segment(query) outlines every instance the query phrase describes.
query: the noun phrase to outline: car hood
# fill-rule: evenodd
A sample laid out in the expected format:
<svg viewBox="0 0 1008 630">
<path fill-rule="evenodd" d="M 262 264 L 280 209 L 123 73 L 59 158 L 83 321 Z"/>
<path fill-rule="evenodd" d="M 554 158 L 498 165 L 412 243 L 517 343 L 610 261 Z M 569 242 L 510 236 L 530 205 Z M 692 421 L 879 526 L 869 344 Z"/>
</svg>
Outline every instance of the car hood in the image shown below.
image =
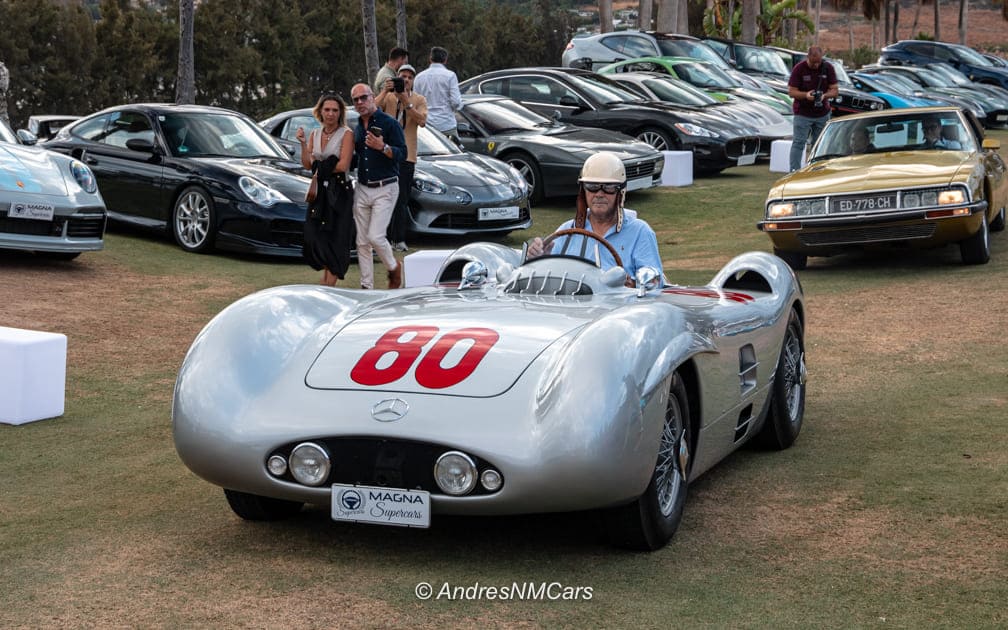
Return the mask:
<svg viewBox="0 0 1008 630">
<path fill-rule="evenodd" d="M 650 157 L 654 157 L 657 151 L 651 146 L 642 142 L 635 142 L 629 137 L 623 134 L 605 129 L 585 128 L 570 126 L 557 126 L 539 131 L 525 131 L 507 132 L 501 135 L 513 140 L 529 144 L 534 144 L 566 152 L 592 154 L 602 151 L 613 152 L 622 160 Z"/>
<path fill-rule="evenodd" d="M 347 324 L 332 337 L 310 367 L 304 381 L 309 387 L 321 389 L 366 389 L 372 392 L 377 384 L 393 391 L 428 394 L 432 393 L 477 397 L 491 397 L 502 393 L 512 387 L 529 365 L 553 343 L 599 316 L 599 306 L 543 304 L 534 303 L 520 297 L 493 299 L 470 299 L 465 293 L 446 291 L 441 293 L 418 295 L 388 303 Z M 422 326 L 435 333 L 425 345 L 424 357 L 437 356 L 437 350 L 450 350 L 439 362 L 442 367 L 426 371 L 439 375 L 441 380 L 420 385 L 421 375 L 365 385 L 361 382 L 392 370 L 396 351 L 407 352 L 414 348 L 409 342 Z M 466 339 L 477 336 L 490 346 L 480 358 L 478 346 Z M 389 352 L 383 357 L 377 349 L 383 343 Z M 407 371 L 425 370 L 422 361 Z M 458 341 L 452 342 L 448 334 L 458 334 Z"/>
<path fill-rule="evenodd" d="M 813 164 L 780 180 L 770 194 L 771 198 L 789 198 L 819 195 L 828 192 L 835 194 L 846 194 L 875 190 L 904 189 L 910 184 L 914 187 L 937 186 L 946 185 L 956 180 L 961 173 L 971 172 L 969 157 L 973 154 L 962 151 L 902 151 L 889 153 L 881 157 L 879 153 L 837 158 Z"/>
<path fill-rule="evenodd" d="M 513 183 L 511 174 L 502 162 L 471 153 L 436 155 L 421 154 L 416 167 L 417 172 L 437 178 L 447 185 L 465 188 L 483 187 L 492 188 Z"/>
<path fill-rule="evenodd" d="M 64 178 L 57 161 L 59 156 L 39 148 L 29 148 L 7 143 L 0 143 L 0 191 L 22 192 L 65 197 L 68 193 Z"/>
<path fill-rule="evenodd" d="M 650 110 L 652 117 L 660 111 L 676 119 L 669 122 L 691 123 L 715 132 L 724 137 L 731 138 L 748 135 L 756 135 L 756 130 L 748 125 L 741 125 L 707 113 L 685 110 L 676 105 L 657 101 L 646 101 L 643 106 L 625 105 L 616 105 L 611 108 L 615 110 Z"/>
<path fill-rule="evenodd" d="M 298 163 L 287 160 L 271 158 L 255 158 L 251 159 L 237 158 L 223 159 L 219 158 L 190 158 L 202 162 L 211 168 L 216 167 L 230 171 L 238 177 L 245 175 L 256 179 L 287 196 L 291 200 L 297 202 L 305 198 L 310 182 L 310 178 L 305 170 Z"/>
</svg>

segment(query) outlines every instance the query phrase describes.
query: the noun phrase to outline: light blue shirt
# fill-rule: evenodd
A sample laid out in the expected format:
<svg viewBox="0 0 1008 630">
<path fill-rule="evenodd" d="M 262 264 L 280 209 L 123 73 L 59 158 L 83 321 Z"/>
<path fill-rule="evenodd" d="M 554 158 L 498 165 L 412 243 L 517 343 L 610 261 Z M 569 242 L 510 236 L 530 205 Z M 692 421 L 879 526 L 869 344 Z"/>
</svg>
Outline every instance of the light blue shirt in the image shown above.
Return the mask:
<svg viewBox="0 0 1008 630">
<path fill-rule="evenodd" d="M 656 234 L 646 221 L 637 218 L 637 213 L 633 210 L 625 208 L 622 228 L 617 232 L 614 225 L 606 232 L 605 239 L 618 253 L 623 263 L 623 267 L 631 277 L 635 277 L 638 269 L 647 265 L 662 273 L 662 281 L 666 284 L 663 272 Z M 569 238 L 570 242 L 567 252 L 573 255 L 580 255 L 581 241 L 588 241 L 586 257 L 595 259 L 595 246 L 598 245 L 599 259 L 604 270 L 616 266 L 615 260 L 606 248 L 586 237 L 578 236 L 562 237 L 553 242 L 552 253 L 559 253 Z M 575 224 L 573 219 L 561 225 L 558 230 L 572 228 Z M 591 231 L 591 214 L 589 210 L 585 228 Z"/>
<path fill-rule="evenodd" d="M 428 107 L 427 124 L 442 132 L 450 131 L 458 128 L 454 112 L 461 108 L 462 102 L 457 76 L 440 63 L 431 63 L 428 68 L 416 75 L 412 89 L 426 98 Z"/>
</svg>

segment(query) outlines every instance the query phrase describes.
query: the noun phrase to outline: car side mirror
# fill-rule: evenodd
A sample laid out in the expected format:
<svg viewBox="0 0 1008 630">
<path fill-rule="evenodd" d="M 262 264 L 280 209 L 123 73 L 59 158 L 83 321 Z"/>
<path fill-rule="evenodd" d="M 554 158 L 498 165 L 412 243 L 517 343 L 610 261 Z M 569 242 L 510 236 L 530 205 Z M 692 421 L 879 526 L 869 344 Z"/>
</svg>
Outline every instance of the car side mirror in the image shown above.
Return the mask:
<svg viewBox="0 0 1008 630">
<path fill-rule="evenodd" d="M 28 146 L 32 146 L 37 144 L 38 140 L 37 136 L 31 132 L 25 129 L 19 129 L 16 133 L 18 140 L 23 144 Z"/>
<path fill-rule="evenodd" d="M 132 138 L 126 141 L 126 148 L 137 152 L 154 153 L 154 144 L 149 140 L 142 138 Z"/>
<path fill-rule="evenodd" d="M 583 108 L 582 103 L 575 97 L 567 94 L 560 97 L 558 104 L 563 106 L 574 107 L 581 109 Z"/>
<path fill-rule="evenodd" d="M 457 133 L 461 136 L 473 136 L 474 132 L 473 127 L 467 122 L 457 122 Z"/>
</svg>

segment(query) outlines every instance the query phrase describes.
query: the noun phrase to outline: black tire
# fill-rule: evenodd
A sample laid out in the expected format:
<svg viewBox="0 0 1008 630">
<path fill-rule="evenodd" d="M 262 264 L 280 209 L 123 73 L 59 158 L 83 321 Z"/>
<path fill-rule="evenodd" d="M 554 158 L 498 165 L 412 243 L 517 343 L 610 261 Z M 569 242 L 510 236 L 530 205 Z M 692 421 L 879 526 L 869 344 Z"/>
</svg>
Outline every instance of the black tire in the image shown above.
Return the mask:
<svg viewBox="0 0 1008 630">
<path fill-rule="evenodd" d="M 36 251 L 35 254 L 39 257 L 50 260 L 59 261 L 68 261 L 73 260 L 80 256 L 81 252 L 44 252 Z"/>
<path fill-rule="evenodd" d="M 173 236 L 180 247 L 188 252 L 199 253 L 205 253 L 212 250 L 217 232 L 216 219 L 213 202 L 209 194 L 202 188 L 195 186 L 190 186 L 182 191 L 177 198 L 173 208 L 171 219 L 171 228 Z"/>
<path fill-rule="evenodd" d="M 960 242 L 960 252 L 963 263 L 972 265 L 981 264 L 986 264 L 990 258 L 990 249 L 989 226 L 984 215 L 981 221 L 981 227 L 976 233 Z"/>
<path fill-rule="evenodd" d="M 675 150 L 675 143 L 668 133 L 660 129 L 653 127 L 648 127 L 642 129 L 636 133 L 636 138 L 641 141 L 645 142 L 649 144 L 659 151 Z"/>
<path fill-rule="evenodd" d="M 795 270 L 804 270 L 807 266 L 808 257 L 804 254 L 789 252 L 784 252 L 775 248 L 774 250 L 774 254 L 786 262 L 788 266 Z"/>
<path fill-rule="evenodd" d="M 999 232 L 1004 230 L 1006 226 L 1006 210 L 1003 206 L 990 224 L 990 232 Z"/>
<path fill-rule="evenodd" d="M 649 551 L 661 548 L 672 538 L 682 519 L 687 492 L 689 472 L 691 465 L 691 428 L 687 394 L 680 375 L 676 372 L 672 377 L 666 406 L 665 423 L 660 440 L 658 456 L 652 478 L 643 495 L 630 504 L 607 510 L 604 514 L 608 534 L 612 544 L 636 550 Z"/>
<path fill-rule="evenodd" d="M 257 521 L 272 521 L 285 519 L 298 513 L 302 507 L 302 503 L 266 497 L 225 489 L 224 492 L 229 505 L 236 515 L 246 520 Z"/>
<path fill-rule="evenodd" d="M 758 435 L 759 445 L 772 450 L 782 450 L 790 447 L 796 439 L 802 427 L 806 392 L 806 371 L 803 332 L 802 324 L 796 312 L 791 310 L 772 386 L 770 408 L 764 425 Z"/>
<path fill-rule="evenodd" d="M 524 178 L 528 184 L 530 189 L 529 202 L 535 204 L 541 203 L 545 196 L 544 183 L 542 179 L 541 170 L 536 160 L 527 154 L 521 153 L 513 153 L 504 157 L 503 160 L 516 169 Z"/>
</svg>

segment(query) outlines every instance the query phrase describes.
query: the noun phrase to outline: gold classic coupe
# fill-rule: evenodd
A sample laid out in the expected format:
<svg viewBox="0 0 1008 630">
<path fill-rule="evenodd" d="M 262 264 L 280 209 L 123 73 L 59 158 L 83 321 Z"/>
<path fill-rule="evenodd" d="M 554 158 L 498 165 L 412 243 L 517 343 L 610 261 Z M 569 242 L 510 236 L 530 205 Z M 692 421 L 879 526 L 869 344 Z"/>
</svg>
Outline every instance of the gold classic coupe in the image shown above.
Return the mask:
<svg viewBox="0 0 1008 630">
<path fill-rule="evenodd" d="M 823 256 L 872 247 L 903 247 L 926 248 L 958 243 L 964 264 L 984 264 L 990 259 L 990 232 L 1004 230 L 1008 196 L 1008 179 L 998 140 L 983 138 L 983 128 L 973 115 L 954 107 L 930 107 L 891 110 L 848 116 L 829 122 L 811 151 L 807 166 L 778 180 L 768 194 L 764 218 L 757 226 L 771 238 L 775 253 L 795 269 L 804 269 L 809 256 Z"/>
</svg>

